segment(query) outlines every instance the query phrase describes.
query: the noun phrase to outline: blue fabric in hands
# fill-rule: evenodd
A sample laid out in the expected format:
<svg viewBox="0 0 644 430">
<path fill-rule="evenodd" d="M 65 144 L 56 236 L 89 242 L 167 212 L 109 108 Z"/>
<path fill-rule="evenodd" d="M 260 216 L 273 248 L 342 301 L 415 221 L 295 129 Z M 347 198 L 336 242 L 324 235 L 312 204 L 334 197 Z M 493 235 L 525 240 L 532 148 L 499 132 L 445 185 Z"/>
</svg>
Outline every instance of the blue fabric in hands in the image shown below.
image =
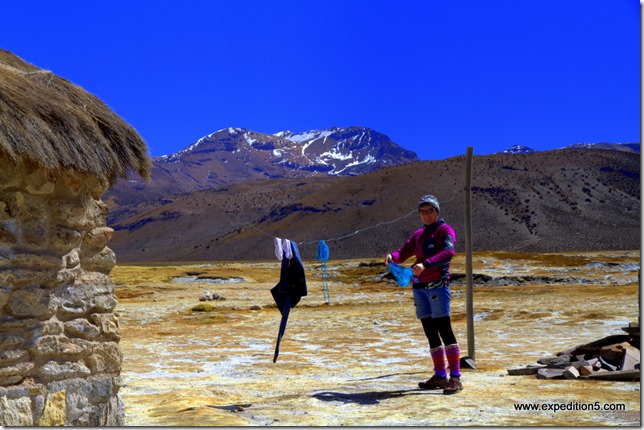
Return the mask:
<svg viewBox="0 0 644 430">
<path fill-rule="evenodd" d="M 408 286 L 412 279 L 413 273 L 411 269 L 390 262 L 388 266 L 389 270 L 395 278 L 399 286 L 403 287 Z"/>
</svg>

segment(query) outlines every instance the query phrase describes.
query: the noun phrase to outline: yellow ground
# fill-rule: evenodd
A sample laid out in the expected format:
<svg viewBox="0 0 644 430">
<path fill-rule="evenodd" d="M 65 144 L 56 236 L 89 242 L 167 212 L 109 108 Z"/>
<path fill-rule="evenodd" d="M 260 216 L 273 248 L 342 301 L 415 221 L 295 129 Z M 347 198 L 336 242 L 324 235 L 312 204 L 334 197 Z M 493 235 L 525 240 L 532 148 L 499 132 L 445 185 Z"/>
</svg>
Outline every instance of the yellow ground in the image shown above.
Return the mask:
<svg viewBox="0 0 644 430">
<path fill-rule="evenodd" d="M 539 380 L 532 376 L 508 376 L 506 369 L 535 363 L 538 358 L 553 356 L 556 352 L 613 334 L 623 334 L 620 328 L 639 318 L 638 280 L 640 252 L 631 252 L 544 254 L 481 253 L 474 256 L 474 272 L 498 276 L 542 276 L 579 278 L 575 283 L 506 286 L 474 286 L 474 302 L 476 370 L 463 370 L 464 391 L 454 396 L 417 389 L 416 383 L 432 375 L 427 342 L 415 317 L 411 288 L 399 288 L 394 282 L 380 279 L 387 269 L 364 260 L 328 261 L 331 303 L 324 302 L 318 261 L 305 262 L 309 295 L 292 311 L 277 363 L 272 362 L 280 315 L 269 292 L 279 278 L 279 262 L 198 263 L 161 266 L 116 266 L 112 275 L 116 285 L 124 358 L 122 374 L 125 385 L 120 392 L 126 407 L 126 426 L 201 426 L 268 425 L 291 426 L 347 425 L 406 426 L 444 425 L 551 426 L 640 425 L 640 383 L 578 380 Z M 468 354 L 464 286 L 452 286 L 452 316 L 455 332 L 464 355 Z M 189 273 L 203 276 L 242 277 L 244 282 L 215 284 L 198 282 L 178 283 L 173 280 Z M 213 301 L 211 312 L 193 312 L 205 290 L 222 295 L 226 300 Z M 529 412 L 515 410 L 517 404 L 535 404 L 546 410 Z M 452 273 L 464 272 L 463 256 L 459 254 L 452 265 Z M 553 404 L 577 410 L 552 411 Z"/>
</svg>

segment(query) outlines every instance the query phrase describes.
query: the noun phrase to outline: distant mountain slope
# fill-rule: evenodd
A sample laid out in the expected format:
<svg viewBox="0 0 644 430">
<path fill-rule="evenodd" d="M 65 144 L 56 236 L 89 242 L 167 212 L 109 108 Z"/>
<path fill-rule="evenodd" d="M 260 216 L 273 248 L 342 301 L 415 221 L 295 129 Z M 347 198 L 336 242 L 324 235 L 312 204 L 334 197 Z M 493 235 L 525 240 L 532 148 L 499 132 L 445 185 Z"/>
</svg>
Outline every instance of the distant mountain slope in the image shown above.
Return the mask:
<svg viewBox="0 0 644 430">
<path fill-rule="evenodd" d="M 464 184 L 464 156 L 443 160 L 416 162 L 390 167 L 351 177 L 335 177 L 264 179 L 240 182 L 221 188 L 170 197 L 153 202 L 110 210 L 107 223 L 117 230 L 110 244 L 121 262 L 148 261 L 180 261 L 273 259 L 273 236 L 298 241 L 304 259 L 315 259 L 318 240 L 327 240 L 331 258 L 380 258 L 400 245 L 420 223 L 414 207 L 420 194 L 433 193 L 441 200 L 442 215 L 455 228 L 457 235 L 457 252 L 464 252 L 463 188 Z M 585 250 L 640 249 L 640 155 L 619 151 L 589 151 L 585 149 L 565 149 L 521 155 L 501 154 L 474 157 L 472 187 L 473 213 L 473 241 L 475 250 L 500 250 L 533 252 Z"/>
<path fill-rule="evenodd" d="M 640 153 L 640 143 L 579 143 L 573 144 L 564 148 L 579 149 L 591 149 L 612 150 L 635 153 Z"/>
<path fill-rule="evenodd" d="M 239 128 L 229 128 L 217 131 L 198 140 L 180 152 L 171 155 L 154 158 L 150 183 L 133 178 L 118 183 L 103 197 L 110 207 L 138 203 L 175 194 L 209 189 L 241 181 L 266 178 L 312 177 L 329 176 L 353 176 L 385 167 L 419 160 L 415 153 L 402 148 L 390 140 L 387 136 L 365 127 L 335 128 L 326 130 L 315 130 L 298 134 L 286 131 L 270 135 Z"/>
<path fill-rule="evenodd" d="M 634 153 L 640 153 L 640 143 L 579 143 L 568 145 L 559 149 L 585 149 L 606 150 L 610 150 Z M 529 147 L 521 145 L 514 145 L 501 152 L 508 154 L 523 154 L 537 152 L 537 151 Z"/>
</svg>

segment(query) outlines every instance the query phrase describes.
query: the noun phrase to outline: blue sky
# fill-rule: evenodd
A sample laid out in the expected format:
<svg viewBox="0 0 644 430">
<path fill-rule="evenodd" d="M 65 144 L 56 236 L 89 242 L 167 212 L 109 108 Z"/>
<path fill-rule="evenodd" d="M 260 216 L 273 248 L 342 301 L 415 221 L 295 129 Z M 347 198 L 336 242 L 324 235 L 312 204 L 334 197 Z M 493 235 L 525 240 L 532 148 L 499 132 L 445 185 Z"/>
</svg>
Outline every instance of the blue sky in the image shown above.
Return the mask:
<svg viewBox="0 0 644 430">
<path fill-rule="evenodd" d="M 640 142 L 640 3 L 636 0 L 487 0 L 202 0 L 167 1 L 135 0 L 83 1 L 69 0 L 0 0 L 0 46 L 41 68 L 48 69 L 97 95 L 136 129 L 146 141 L 153 157 L 179 151 L 203 136 L 225 127 L 241 127 L 265 133 L 360 125 L 373 128 L 426 160 L 462 155 L 470 145 L 478 155 L 494 153 L 519 144 L 543 151 L 581 142 Z"/>
</svg>

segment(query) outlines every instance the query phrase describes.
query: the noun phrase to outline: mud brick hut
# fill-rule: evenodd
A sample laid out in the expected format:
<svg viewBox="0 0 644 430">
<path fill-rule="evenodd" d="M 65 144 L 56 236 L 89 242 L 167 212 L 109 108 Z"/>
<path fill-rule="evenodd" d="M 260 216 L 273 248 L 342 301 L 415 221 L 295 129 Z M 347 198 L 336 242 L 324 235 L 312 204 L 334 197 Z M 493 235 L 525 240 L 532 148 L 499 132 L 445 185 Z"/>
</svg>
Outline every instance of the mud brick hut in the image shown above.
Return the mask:
<svg viewBox="0 0 644 430">
<path fill-rule="evenodd" d="M 87 426 L 101 425 L 118 426 L 124 422 L 124 406 L 119 396 L 122 356 L 119 348 L 120 330 L 114 310 L 117 303 L 110 275 L 116 255 L 106 246 L 114 231 L 106 225 L 106 206 L 101 200 L 102 195 L 114 181 L 132 169 L 144 177 L 149 176 L 150 162 L 145 144 L 137 133 L 95 96 L 50 72 L 28 64 L 10 52 L 0 50 L 0 426 L 64 425 Z"/>
</svg>

